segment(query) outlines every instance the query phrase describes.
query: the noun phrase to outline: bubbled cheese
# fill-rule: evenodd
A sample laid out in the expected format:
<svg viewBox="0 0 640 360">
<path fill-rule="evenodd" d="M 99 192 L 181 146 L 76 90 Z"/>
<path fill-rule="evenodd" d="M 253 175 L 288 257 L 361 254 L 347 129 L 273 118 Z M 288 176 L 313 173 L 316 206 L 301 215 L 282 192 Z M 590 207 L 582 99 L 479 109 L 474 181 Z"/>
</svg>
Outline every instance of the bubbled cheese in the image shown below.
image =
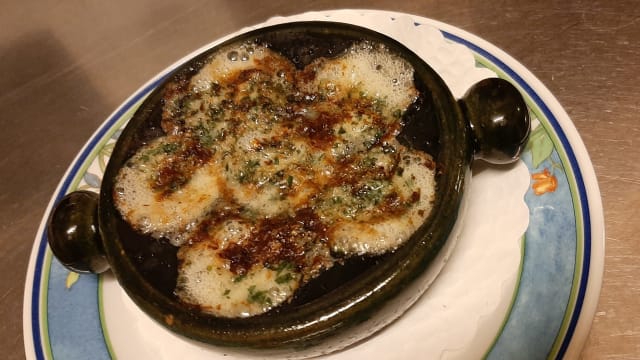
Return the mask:
<svg viewBox="0 0 640 360">
<path fill-rule="evenodd" d="M 379 255 L 399 248 L 429 216 L 436 188 L 433 161 L 429 155 L 402 146 L 395 138 L 402 126 L 402 115 L 419 94 L 413 84 L 413 69 L 405 60 L 376 44 L 364 42 L 354 45 L 341 55 L 331 59 L 319 58 L 300 71 L 289 61 L 268 47 L 250 43 L 224 48 L 212 55 L 197 74 L 189 79 L 179 79 L 166 86 L 161 128 L 167 133 L 140 149 L 120 171 L 116 179 L 115 203 L 122 216 L 137 231 L 158 238 L 166 238 L 179 248 L 176 295 L 184 302 L 220 317 L 244 317 L 260 314 L 292 299 L 297 289 L 346 257 L 358 255 Z"/>
</svg>

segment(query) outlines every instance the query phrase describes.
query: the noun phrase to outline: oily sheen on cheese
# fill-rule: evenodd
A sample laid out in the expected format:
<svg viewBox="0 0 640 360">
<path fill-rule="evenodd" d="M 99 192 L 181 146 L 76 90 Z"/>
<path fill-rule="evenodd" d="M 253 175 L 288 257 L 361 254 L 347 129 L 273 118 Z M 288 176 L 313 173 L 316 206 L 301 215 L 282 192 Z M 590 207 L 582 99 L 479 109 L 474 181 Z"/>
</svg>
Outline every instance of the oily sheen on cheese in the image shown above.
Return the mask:
<svg viewBox="0 0 640 360">
<path fill-rule="evenodd" d="M 319 58 L 299 70 L 287 59 L 267 46 L 251 43 L 224 48 L 213 54 L 195 76 L 177 78 L 165 87 L 161 126 L 165 134 L 140 148 L 119 172 L 113 197 L 122 217 L 136 230 L 177 246 L 179 267 L 175 294 L 184 302 L 216 316 L 227 317 L 245 317 L 260 314 L 291 300 L 299 288 L 332 266 L 351 256 L 379 255 L 401 246 L 424 221 L 430 213 L 435 190 L 434 163 L 430 155 L 404 146 L 395 139 L 402 128 L 402 116 L 419 95 L 413 84 L 413 69 L 407 62 L 378 44 L 362 41 L 335 58 Z"/>
</svg>

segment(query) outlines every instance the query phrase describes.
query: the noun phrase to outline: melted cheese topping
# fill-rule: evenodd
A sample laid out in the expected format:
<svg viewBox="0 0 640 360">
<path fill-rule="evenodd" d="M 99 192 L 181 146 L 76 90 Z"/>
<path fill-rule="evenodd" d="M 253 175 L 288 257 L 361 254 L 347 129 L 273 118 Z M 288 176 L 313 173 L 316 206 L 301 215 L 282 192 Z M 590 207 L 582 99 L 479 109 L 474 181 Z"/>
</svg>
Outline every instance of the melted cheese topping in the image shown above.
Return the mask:
<svg viewBox="0 0 640 360">
<path fill-rule="evenodd" d="M 205 311 L 218 316 L 229 317 L 246 317 L 262 313 L 288 300 L 299 286 L 301 277 L 300 273 L 295 271 L 291 263 L 284 262 L 270 268 L 262 264 L 253 267 L 245 273 L 239 274 L 230 271 L 229 263 L 219 256 L 219 252 L 229 248 L 232 244 L 237 245 L 244 241 L 250 241 L 251 226 L 241 221 L 232 220 L 224 222 L 214 230 L 211 238 L 216 240 L 201 241 L 181 247 L 178 253 L 178 257 L 181 261 L 181 270 L 178 277 L 176 293 L 185 301 L 201 306 Z"/>
<path fill-rule="evenodd" d="M 402 115 L 419 94 L 413 85 L 413 70 L 406 62 L 378 45 L 364 42 L 355 45 L 341 56 L 330 59 L 320 58 L 298 71 L 290 61 L 266 47 L 249 44 L 224 49 L 212 55 L 200 71 L 191 78 L 179 78 L 165 87 L 162 127 L 166 134 L 140 149 L 121 170 L 116 180 L 115 202 L 123 217 L 140 232 L 168 240 L 178 247 L 179 272 L 176 293 L 181 300 L 216 316 L 241 317 L 259 314 L 290 300 L 298 288 L 345 257 L 356 255 L 378 255 L 395 249 L 408 239 L 429 215 L 435 190 L 434 163 L 429 155 L 404 147 L 395 138 L 402 126 Z"/>
<path fill-rule="evenodd" d="M 171 165 L 178 161 L 182 163 L 186 161 L 183 157 L 175 155 L 179 151 L 178 140 L 174 137 L 161 137 L 140 149 L 128 163 L 119 172 L 114 196 L 115 204 L 127 220 L 144 233 L 148 233 L 155 237 L 166 237 L 170 239 L 177 245 L 181 244 L 184 240 L 184 235 L 199 222 L 220 196 L 219 176 L 220 170 L 217 164 L 212 162 L 205 163 L 195 169 L 188 180 L 183 184 L 163 184 L 161 178 L 164 169 L 168 172 L 173 170 Z M 165 196 L 163 191 L 164 186 L 170 190 Z M 170 188 L 176 187 L 175 192 Z"/>
<path fill-rule="evenodd" d="M 387 204 L 384 210 L 376 204 L 366 209 L 352 219 L 345 217 L 334 222 L 330 232 L 332 250 L 340 253 L 364 255 L 369 254 L 381 254 L 402 244 L 423 223 L 425 216 L 430 210 L 431 202 L 435 195 L 435 185 L 433 176 L 425 176 L 425 167 L 429 166 L 430 157 L 418 152 L 412 152 L 403 157 L 401 174 L 396 174 L 388 184 L 375 182 L 368 188 L 373 192 L 378 191 L 382 192 L 380 196 L 389 198 L 390 191 L 398 191 L 397 196 Z M 393 206 L 398 207 L 407 206 L 402 216 L 385 216 L 393 212 Z M 400 204 L 398 199 L 412 199 L 413 204 Z"/>
<path fill-rule="evenodd" d="M 308 66 L 306 71 L 312 71 L 316 75 L 314 81 L 302 86 L 311 92 L 320 90 L 330 98 L 339 100 L 353 96 L 372 98 L 385 103 L 382 107 L 388 116 L 395 111 L 403 111 L 414 100 L 417 93 L 413 86 L 413 68 L 401 58 L 394 56 L 389 56 L 388 52 L 368 42 L 364 42 L 353 47 L 337 61 L 320 58 Z"/>
</svg>

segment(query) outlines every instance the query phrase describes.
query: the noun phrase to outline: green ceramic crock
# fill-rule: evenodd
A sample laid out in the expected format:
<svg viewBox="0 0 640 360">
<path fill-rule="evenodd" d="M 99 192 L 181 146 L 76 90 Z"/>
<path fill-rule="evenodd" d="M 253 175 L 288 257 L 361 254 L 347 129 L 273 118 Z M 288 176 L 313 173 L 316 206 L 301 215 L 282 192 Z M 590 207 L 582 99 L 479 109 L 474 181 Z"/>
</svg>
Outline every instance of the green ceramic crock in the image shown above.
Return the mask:
<svg viewBox="0 0 640 360">
<path fill-rule="evenodd" d="M 422 294 L 433 279 L 425 274 L 434 258 L 454 234 L 465 192 L 470 180 L 470 164 L 475 158 L 498 164 L 506 164 L 516 160 L 528 138 L 530 126 L 527 108 L 519 92 L 504 79 L 486 79 L 474 85 L 460 101 L 456 100 L 440 77 L 420 58 L 398 42 L 374 31 L 346 24 L 327 22 L 296 22 L 267 27 L 245 33 L 205 51 L 177 68 L 167 81 L 175 76 L 193 74 L 202 66 L 206 57 L 219 48 L 237 42 L 255 41 L 267 44 L 301 67 L 320 56 L 334 56 L 358 41 L 366 40 L 381 43 L 413 65 L 415 72 L 415 84 L 422 94 L 403 118 L 405 125 L 398 138 L 403 144 L 430 153 L 437 162 L 437 194 L 430 216 L 405 244 L 393 252 L 382 256 L 355 258 L 334 267 L 301 289 L 291 303 L 254 317 L 233 319 L 216 317 L 185 306 L 173 294 L 177 273 L 176 248 L 167 242 L 136 234 L 121 218 L 113 202 L 114 179 L 118 171 L 143 143 L 162 134 L 159 124 L 163 86 L 159 86 L 141 105 L 120 136 L 105 172 L 99 195 L 88 192 L 70 193 L 56 207 L 49 218 L 48 234 L 51 250 L 64 265 L 75 271 L 101 272 L 110 268 L 121 286 L 140 308 L 159 323 L 181 335 L 211 344 L 258 350 L 262 354 L 296 357 L 312 356 L 341 349 L 366 338 L 402 315 Z"/>
</svg>

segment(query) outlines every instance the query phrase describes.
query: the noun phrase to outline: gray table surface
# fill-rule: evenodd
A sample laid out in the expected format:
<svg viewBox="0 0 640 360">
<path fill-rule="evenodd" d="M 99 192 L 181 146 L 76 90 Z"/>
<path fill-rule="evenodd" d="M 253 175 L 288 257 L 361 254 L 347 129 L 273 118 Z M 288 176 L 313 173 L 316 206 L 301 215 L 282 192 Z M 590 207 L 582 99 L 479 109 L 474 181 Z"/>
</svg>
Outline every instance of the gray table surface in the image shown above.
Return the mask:
<svg viewBox="0 0 640 360">
<path fill-rule="evenodd" d="M 0 5 L 0 169 L 0 348 L 3 358 L 20 359 L 25 358 L 22 331 L 22 305 L 27 264 L 38 226 L 54 189 L 71 161 L 91 134 L 117 106 L 150 77 L 192 50 L 241 27 L 261 22 L 274 15 L 288 15 L 306 11 L 341 8 L 369 8 L 406 12 L 439 20 L 476 34 L 506 51 L 534 73 L 559 100 L 575 124 L 589 152 L 596 171 L 604 205 L 606 233 L 606 262 L 601 296 L 591 331 L 582 354 L 583 359 L 640 359 L 640 242 L 636 237 L 640 230 L 640 145 L 640 2 L 634 0 L 602 1 L 571 0 L 567 1 L 464 1 L 460 0 L 352 1 L 191 1 L 144 0 L 140 1 L 94 1 L 66 0 L 17 1 L 1 0 Z"/>
</svg>

